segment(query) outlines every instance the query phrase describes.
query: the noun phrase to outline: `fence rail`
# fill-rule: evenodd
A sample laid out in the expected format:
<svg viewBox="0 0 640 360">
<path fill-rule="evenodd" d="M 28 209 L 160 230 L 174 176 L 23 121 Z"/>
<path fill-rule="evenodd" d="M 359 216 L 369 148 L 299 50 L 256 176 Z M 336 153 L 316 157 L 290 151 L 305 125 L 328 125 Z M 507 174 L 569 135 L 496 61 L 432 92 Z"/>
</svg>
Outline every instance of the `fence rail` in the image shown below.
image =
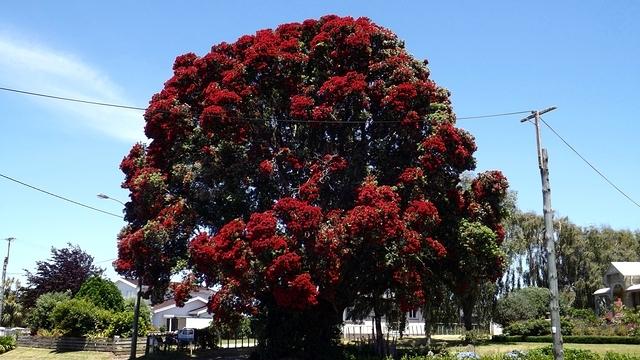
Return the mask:
<svg viewBox="0 0 640 360">
<path fill-rule="evenodd" d="M 16 343 L 17 347 L 46 348 L 61 351 L 87 351 L 110 352 L 116 355 L 126 355 L 130 353 L 131 349 L 131 339 L 123 338 L 117 338 L 113 339 L 101 338 L 90 339 L 86 338 L 66 337 L 52 337 L 30 336 L 17 336 Z M 144 353 L 146 345 L 146 340 L 144 337 L 137 342 L 137 353 Z"/>
<path fill-rule="evenodd" d="M 372 325 L 364 324 L 345 324 L 343 327 L 343 337 L 350 340 L 361 339 L 365 339 L 372 336 L 374 333 L 374 328 Z M 403 330 L 401 335 L 399 330 L 391 330 L 385 326 L 383 326 L 383 332 L 384 336 L 400 337 L 400 335 L 405 336 L 424 336 L 425 334 L 424 324 L 420 323 L 416 324 L 408 324 Z M 434 324 L 432 335 L 464 335 L 466 331 L 463 324 L 451 323 L 453 324 L 438 323 L 440 324 Z M 489 332 L 489 329 L 486 328 L 477 324 L 473 324 L 473 330 Z"/>
</svg>

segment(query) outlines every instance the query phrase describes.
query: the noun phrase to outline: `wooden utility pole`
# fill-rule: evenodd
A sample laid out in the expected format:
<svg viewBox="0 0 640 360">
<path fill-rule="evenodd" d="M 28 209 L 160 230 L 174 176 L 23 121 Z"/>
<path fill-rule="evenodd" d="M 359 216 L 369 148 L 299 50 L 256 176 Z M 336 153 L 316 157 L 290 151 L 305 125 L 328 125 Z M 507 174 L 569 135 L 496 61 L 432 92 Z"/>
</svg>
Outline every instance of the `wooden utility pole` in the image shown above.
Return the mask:
<svg viewBox="0 0 640 360">
<path fill-rule="evenodd" d="M 4 299 L 5 287 L 4 289 L 6 278 L 6 274 L 9 258 L 11 240 L 12 241 L 16 239 L 14 237 L 4 238 L 8 243 L 7 254 L 4 260 L 2 276 L 0 290 L 0 325 L 3 314 L 4 306 Z"/>
<path fill-rule="evenodd" d="M 540 115 L 555 110 L 557 107 L 552 107 L 539 111 L 531 111 L 533 113 L 520 121 L 523 122 L 534 120 L 536 132 L 537 154 L 542 184 L 543 204 L 543 213 L 545 230 L 544 235 L 547 251 L 548 277 L 550 294 L 551 330 L 553 341 L 553 354 L 555 360 L 563 360 L 563 347 L 561 331 L 559 308 L 559 299 L 558 280 L 556 265 L 556 260 L 553 225 L 553 213 L 551 205 L 551 189 L 549 179 L 548 160 L 547 149 L 541 148 L 540 131 Z"/>
</svg>

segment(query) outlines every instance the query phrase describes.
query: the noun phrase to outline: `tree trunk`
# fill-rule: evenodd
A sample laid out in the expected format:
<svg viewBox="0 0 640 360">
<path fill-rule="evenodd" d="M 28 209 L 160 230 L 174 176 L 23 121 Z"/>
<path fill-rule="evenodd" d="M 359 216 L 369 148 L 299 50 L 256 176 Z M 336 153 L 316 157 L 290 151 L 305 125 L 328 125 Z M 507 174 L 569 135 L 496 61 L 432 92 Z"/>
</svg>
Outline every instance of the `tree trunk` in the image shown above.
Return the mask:
<svg viewBox="0 0 640 360">
<path fill-rule="evenodd" d="M 473 329 L 472 317 L 473 313 L 474 304 L 475 302 L 472 296 L 466 296 L 462 302 L 463 316 L 463 323 L 464 321 L 465 330 L 470 331 Z"/>
<path fill-rule="evenodd" d="M 423 316 L 425 323 L 424 327 L 425 333 L 425 338 L 427 347 L 431 347 L 432 337 L 432 318 L 433 320 L 432 311 L 432 304 L 429 300 L 425 305 L 423 309 Z"/>
<path fill-rule="evenodd" d="M 382 314 L 377 310 L 379 309 L 374 309 L 375 332 L 376 353 L 380 356 L 386 356 L 384 340 L 384 335 L 383 335 L 381 322 Z"/>
</svg>

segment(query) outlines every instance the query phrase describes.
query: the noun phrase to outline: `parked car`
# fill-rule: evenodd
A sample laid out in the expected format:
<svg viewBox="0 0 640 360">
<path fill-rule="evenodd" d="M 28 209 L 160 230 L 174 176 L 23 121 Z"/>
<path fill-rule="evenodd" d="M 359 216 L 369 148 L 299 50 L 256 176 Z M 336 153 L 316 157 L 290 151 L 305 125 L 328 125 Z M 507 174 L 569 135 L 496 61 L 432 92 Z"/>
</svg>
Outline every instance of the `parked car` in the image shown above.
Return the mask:
<svg viewBox="0 0 640 360">
<path fill-rule="evenodd" d="M 177 338 L 179 343 L 190 343 L 194 342 L 195 338 L 195 330 L 192 328 L 184 328 L 180 330 L 179 329 L 177 336 Z"/>
</svg>

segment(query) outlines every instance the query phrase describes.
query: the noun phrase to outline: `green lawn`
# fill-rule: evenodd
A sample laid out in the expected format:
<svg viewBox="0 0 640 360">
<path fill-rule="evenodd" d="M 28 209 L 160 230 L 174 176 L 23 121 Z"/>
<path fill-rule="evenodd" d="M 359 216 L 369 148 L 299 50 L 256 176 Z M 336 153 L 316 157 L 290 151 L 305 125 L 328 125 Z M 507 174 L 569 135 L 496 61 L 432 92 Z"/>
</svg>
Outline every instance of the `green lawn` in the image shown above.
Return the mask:
<svg viewBox="0 0 640 360">
<path fill-rule="evenodd" d="M 564 344 L 564 348 L 580 349 L 584 349 L 592 351 L 596 353 L 603 354 L 607 352 L 613 352 L 630 355 L 640 356 L 640 345 L 618 344 Z M 475 350 L 478 354 L 483 355 L 501 353 L 505 353 L 515 349 L 520 350 L 528 350 L 546 346 L 551 344 L 518 342 L 516 343 L 494 344 L 483 345 L 475 347 Z M 452 351 L 472 351 L 474 347 L 468 346 L 462 346 L 460 347 L 453 347 L 449 349 Z"/>
<path fill-rule="evenodd" d="M 0 359 L 5 360 L 39 359 L 44 360 L 108 360 L 117 359 L 113 354 L 104 352 L 81 351 L 69 352 L 56 352 L 56 350 L 19 347 L 4 354 L 0 355 Z"/>
</svg>

